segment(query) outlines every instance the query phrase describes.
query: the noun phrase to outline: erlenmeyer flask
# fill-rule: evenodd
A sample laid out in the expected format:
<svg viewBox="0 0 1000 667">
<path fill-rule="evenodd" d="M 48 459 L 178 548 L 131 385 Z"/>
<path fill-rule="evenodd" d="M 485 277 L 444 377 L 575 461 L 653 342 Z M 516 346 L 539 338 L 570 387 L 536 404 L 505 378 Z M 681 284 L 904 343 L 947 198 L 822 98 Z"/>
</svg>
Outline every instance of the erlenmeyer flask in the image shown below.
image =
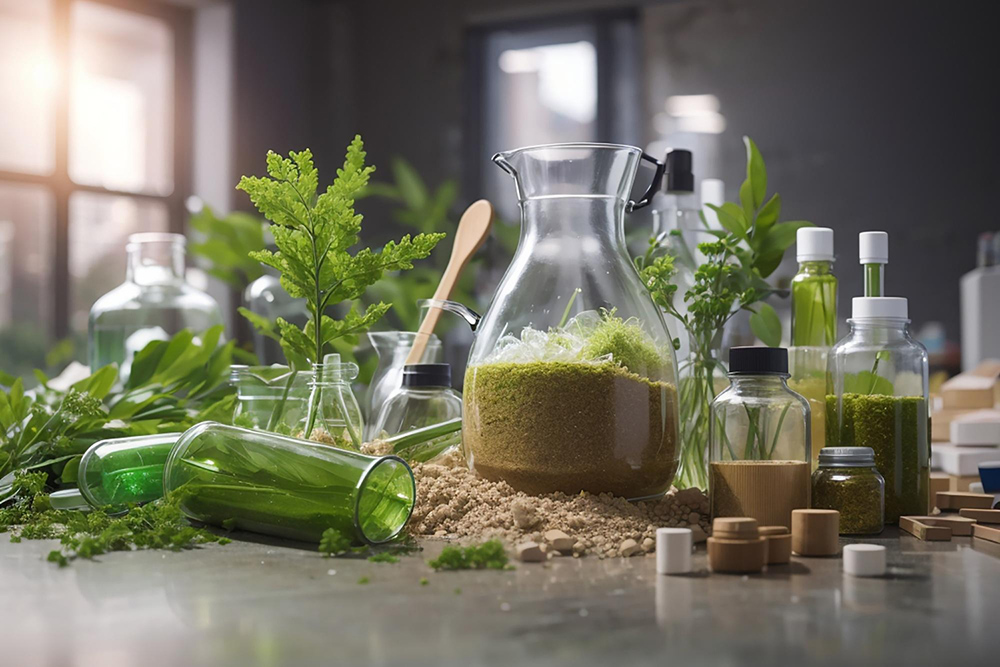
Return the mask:
<svg viewBox="0 0 1000 667">
<path fill-rule="evenodd" d="M 502 479 L 524 492 L 607 492 L 633 499 L 660 495 L 668 489 L 678 466 L 678 412 L 674 353 L 670 333 L 627 253 L 624 232 L 624 213 L 647 204 L 662 175 L 663 165 L 634 147 L 604 144 L 558 144 L 520 149 L 496 155 L 494 161 L 514 177 L 521 210 L 521 231 L 518 249 L 479 325 L 466 372 L 462 443 L 471 466 L 488 479 Z M 638 203 L 627 198 L 642 159 L 657 165 L 653 184 Z"/>
</svg>

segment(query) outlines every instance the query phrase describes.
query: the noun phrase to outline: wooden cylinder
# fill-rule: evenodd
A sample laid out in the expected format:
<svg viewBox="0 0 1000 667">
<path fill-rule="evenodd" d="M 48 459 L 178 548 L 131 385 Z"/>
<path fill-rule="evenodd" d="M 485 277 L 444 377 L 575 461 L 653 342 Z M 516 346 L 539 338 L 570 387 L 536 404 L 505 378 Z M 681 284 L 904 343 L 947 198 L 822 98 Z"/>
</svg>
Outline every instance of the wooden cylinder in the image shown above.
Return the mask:
<svg viewBox="0 0 1000 667">
<path fill-rule="evenodd" d="M 839 512 L 835 510 L 821 509 L 797 509 L 792 512 L 791 516 L 792 550 L 797 554 L 803 556 L 829 556 L 837 554 L 839 550 Z"/>
<path fill-rule="evenodd" d="M 753 573 L 762 571 L 768 559 L 767 539 L 763 537 L 747 540 L 735 540 L 710 537 L 707 541 L 709 564 L 713 572 L 728 573 Z"/>
</svg>

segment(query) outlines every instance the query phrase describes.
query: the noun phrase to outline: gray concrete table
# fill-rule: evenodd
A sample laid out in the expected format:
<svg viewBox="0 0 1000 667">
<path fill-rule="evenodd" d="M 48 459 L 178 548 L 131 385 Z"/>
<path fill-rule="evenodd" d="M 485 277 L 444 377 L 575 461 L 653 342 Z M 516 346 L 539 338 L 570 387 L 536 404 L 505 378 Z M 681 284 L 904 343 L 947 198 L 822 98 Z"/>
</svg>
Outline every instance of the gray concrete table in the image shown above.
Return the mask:
<svg viewBox="0 0 1000 667">
<path fill-rule="evenodd" d="M 703 546 L 694 559 L 698 574 L 681 577 L 656 576 L 652 557 L 608 560 L 560 558 L 543 565 L 519 564 L 514 571 L 434 573 L 424 563 L 441 549 L 440 543 L 426 543 L 424 552 L 390 565 L 358 559 L 328 559 L 308 550 L 242 541 L 178 553 L 151 551 L 112 554 L 61 569 L 43 560 L 54 541 L 10 543 L 0 535 L 0 666 L 77 665 L 108 667 L 175 665 L 593 665 L 664 664 L 855 665 L 871 664 L 1000 665 L 1000 545 L 964 538 L 930 544 L 888 532 L 875 541 L 889 546 L 890 577 L 862 580 L 842 575 L 840 559 L 799 559 L 756 576 L 707 574 Z"/>
</svg>

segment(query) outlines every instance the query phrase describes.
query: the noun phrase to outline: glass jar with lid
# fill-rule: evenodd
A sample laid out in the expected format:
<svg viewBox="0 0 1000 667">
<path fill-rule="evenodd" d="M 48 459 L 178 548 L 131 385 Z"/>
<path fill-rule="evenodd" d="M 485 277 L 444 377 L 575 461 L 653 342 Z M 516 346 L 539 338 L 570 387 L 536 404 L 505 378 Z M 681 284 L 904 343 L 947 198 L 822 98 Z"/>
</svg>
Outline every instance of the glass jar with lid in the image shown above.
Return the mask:
<svg viewBox="0 0 1000 667">
<path fill-rule="evenodd" d="M 402 386 L 393 393 L 382 406 L 375 420 L 373 432 L 380 437 L 392 436 L 405 431 L 433 425 L 461 417 L 462 411 L 462 397 L 451 386 L 451 370 L 449 364 L 410 364 L 403 367 Z"/>
<path fill-rule="evenodd" d="M 166 233 L 141 233 L 131 235 L 126 247 L 128 262 L 125 282 L 98 299 L 90 309 L 88 359 L 91 370 L 113 363 L 119 363 L 122 380 L 127 379 L 133 356 L 151 341 L 165 340 L 184 329 L 191 329 L 197 336 L 213 326 L 222 324 L 221 310 L 214 298 L 185 282 L 185 239 L 183 235 Z"/>
<path fill-rule="evenodd" d="M 786 348 L 735 347 L 730 349 L 729 366 L 730 387 L 717 396 L 711 405 L 709 443 L 709 494 L 713 517 L 724 516 L 753 517 L 761 524 L 790 526 L 792 509 L 809 508 L 811 460 L 811 419 L 808 401 L 788 387 L 788 358 Z"/>
<path fill-rule="evenodd" d="M 874 450 L 870 447 L 824 447 L 819 452 L 819 467 L 812 475 L 812 507 L 820 509 L 832 509 L 840 512 L 840 533 L 846 535 L 869 535 L 881 533 L 884 527 L 884 509 L 885 481 L 876 468 Z"/>
<path fill-rule="evenodd" d="M 662 315 L 653 302 L 626 250 L 624 230 L 625 213 L 648 203 L 663 173 L 663 165 L 632 146 L 575 143 L 528 147 L 498 154 L 492 160 L 514 178 L 521 214 L 521 232 L 517 250 L 483 318 L 477 322 L 464 385 L 463 445 L 470 466 L 487 479 L 502 480 L 523 492 L 609 493 L 631 499 L 657 497 L 668 490 L 678 467 L 678 411 L 674 349 Z M 628 199 L 640 164 L 645 159 L 655 168 L 652 186 L 639 201 Z"/>
<path fill-rule="evenodd" d="M 928 399 L 928 359 L 926 349 L 909 335 L 907 299 L 895 297 L 857 297 L 853 299 L 849 334 L 832 349 L 829 356 L 827 410 L 827 446 L 866 446 L 873 449 L 876 467 L 885 480 L 885 523 L 896 524 L 901 515 L 923 515 L 928 513 L 930 459 Z"/>
</svg>

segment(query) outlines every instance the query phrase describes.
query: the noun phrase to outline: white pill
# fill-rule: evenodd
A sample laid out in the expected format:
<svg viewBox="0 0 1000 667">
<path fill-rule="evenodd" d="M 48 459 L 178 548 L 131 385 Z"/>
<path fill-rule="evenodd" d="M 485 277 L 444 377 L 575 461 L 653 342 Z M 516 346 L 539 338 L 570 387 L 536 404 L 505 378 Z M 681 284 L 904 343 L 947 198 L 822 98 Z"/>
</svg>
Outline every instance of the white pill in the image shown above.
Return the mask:
<svg viewBox="0 0 1000 667">
<path fill-rule="evenodd" d="M 843 547 L 844 572 L 853 576 L 866 577 L 872 577 L 883 576 L 886 571 L 886 548 L 880 545 L 868 544 L 850 544 Z"/>
<path fill-rule="evenodd" d="M 690 572 L 692 568 L 692 553 L 693 539 L 692 530 L 688 528 L 658 528 L 656 532 L 656 565 L 658 574 L 681 574 Z"/>
</svg>

